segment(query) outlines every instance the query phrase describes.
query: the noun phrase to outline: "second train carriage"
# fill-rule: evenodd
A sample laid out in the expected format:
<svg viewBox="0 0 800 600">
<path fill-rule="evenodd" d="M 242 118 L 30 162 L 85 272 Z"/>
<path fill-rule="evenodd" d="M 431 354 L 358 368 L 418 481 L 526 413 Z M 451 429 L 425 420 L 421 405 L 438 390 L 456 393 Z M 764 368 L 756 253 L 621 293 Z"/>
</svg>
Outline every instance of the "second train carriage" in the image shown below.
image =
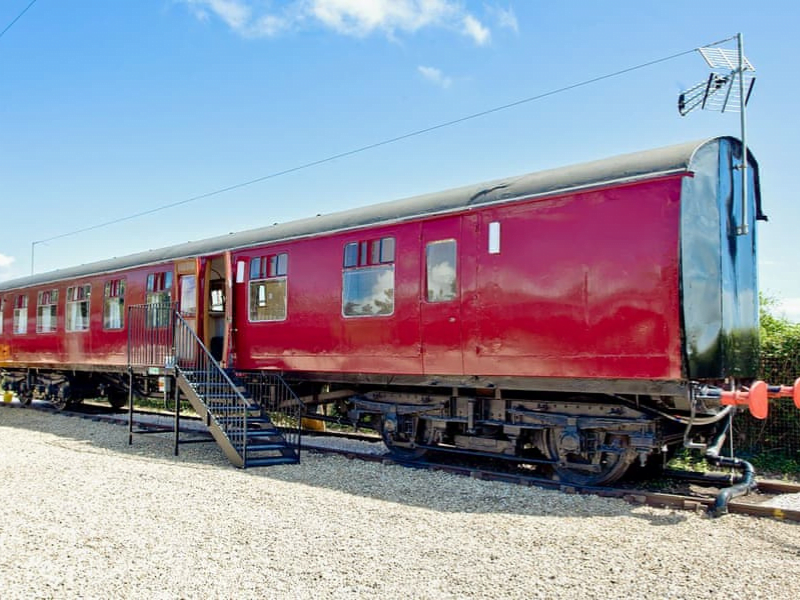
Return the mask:
<svg viewBox="0 0 800 600">
<path fill-rule="evenodd" d="M 283 372 L 310 408 L 335 400 L 352 419 L 371 418 L 395 452 L 414 457 L 432 447 L 519 458 L 544 466 L 570 482 L 595 483 L 616 480 L 632 463 L 660 457 L 683 440 L 689 414 L 696 418 L 693 438 L 707 439 L 726 410 L 720 404 L 720 386 L 748 385 L 756 373 L 758 317 L 755 222 L 761 215 L 758 166 L 750 155 L 747 206 L 739 203 L 741 142 L 724 137 L 593 162 L 292 222 L 0 283 L 0 363 L 7 385 L 28 399 L 35 393 L 62 403 L 103 393 L 116 405 L 125 395 L 130 333 L 126 316 L 131 305 L 173 306 L 222 365 L 245 374 L 266 370 Z M 136 379 L 140 390 L 153 384 L 143 373 Z M 157 316 L 145 328 L 159 328 Z"/>
</svg>

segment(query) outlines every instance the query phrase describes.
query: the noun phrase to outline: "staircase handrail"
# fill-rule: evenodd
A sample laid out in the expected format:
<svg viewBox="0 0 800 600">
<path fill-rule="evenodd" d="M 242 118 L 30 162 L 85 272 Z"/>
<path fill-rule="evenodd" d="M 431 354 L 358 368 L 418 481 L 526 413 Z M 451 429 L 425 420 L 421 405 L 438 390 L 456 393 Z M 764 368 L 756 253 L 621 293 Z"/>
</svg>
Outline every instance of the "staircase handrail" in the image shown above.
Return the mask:
<svg viewBox="0 0 800 600">
<path fill-rule="evenodd" d="M 238 398 L 246 408 L 248 405 L 247 400 L 240 391 L 227 373 L 213 356 L 205 345 L 191 328 L 180 313 L 176 311 L 175 315 L 178 321 L 183 325 L 199 347 L 201 348 L 206 357 L 227 382 L 235 391 Z M 176 367 L 180 366 L 176 362 Z"/>
<path fill-rule="evenodd" d="M 287 392 L 289 397 L 293 399 L 296 405 L 297 413 L 297 429 L 296 433 L 297 437 L 297 452 L 299 453 L 302 446 L 302 416 L 305 408 L 304 404 L 291 387 L 285 380 L 279 372 L 267 371 L 259 371 L 259 376 L 263 383 L 265 375 L 268 375 L 276 378 Z"/>
<path fill-rule="evenodd" d="M 235 393 L 235 398 L 240 406 L 245 414 L 250 404 L 227 373 L 213 356 L 205 345 L 177 309 L 174 312 L 176 330 L 178 325 L 182 326 L 183 332 L 189 335 L 189 341 L 194 341 L 196 348 L 200 349 L 205 358 L 213 368 L 216 373 L 221 376 Z M 242 440 L 242 460 L 246 462 L 247 442 L 247 419 L 243 417 Z M 173 346 L 175 353 L 173 357 L 174 363 L 174 367 L 178 372 L 182 371 L 179 362 L 177 353 L 178 349 L 173 336 Z M 220 423 L 216 418 L 214 413 L 209 411 L 211 417 L 216 421 L 218 426 L 228 435 L 228 427 L 226 423 Z M 204 400 L 200 398 L 204 405 L 208 408 Z"/>
</svg>

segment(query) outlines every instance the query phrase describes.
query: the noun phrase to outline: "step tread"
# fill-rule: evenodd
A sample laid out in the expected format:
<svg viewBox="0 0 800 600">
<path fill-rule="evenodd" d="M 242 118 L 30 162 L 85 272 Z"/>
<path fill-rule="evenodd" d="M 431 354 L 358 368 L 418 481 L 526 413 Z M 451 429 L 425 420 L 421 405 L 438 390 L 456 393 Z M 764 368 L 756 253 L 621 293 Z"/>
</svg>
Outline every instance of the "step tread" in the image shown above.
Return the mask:
<svg viewBox="0 0 800 600">
<path fill-rule="evenodd" d="M 295 464 L 299 463 L 299 458 L 295 457 L 280 457 L 264 458 L 258 457 L 260 458 L 248 458 L 245 464 L 245 468 L 249 467 L 266 466 L 281 464 Z"/>
<path fill-rule="evenodd" d="M 253 452 L 265 451 L 286 450 L 291 450 L 291 448 L 285 443 L 260 444 L 256 443 L 247 443 L 247 449 L 248 453 Z M 239 452 L 241 449 L 240 445 L 234 443 L 234 446 Z"/>
<path fill-rule="evenodd" d="M 199 381 L 195 381 L 188 379 L 189 383 L 194 387 L 221 387 L 230 388 L 232 387 L 239 390 L 244 390 L 246 389 L 243 385 L 234 383 L 233 385 L 225 381 L 217 382 Z"/>
<path fill-rule="evenodd" d="M 262 430 L 254 429 L 248 429 L 247 434 L 248 438 L 257 438 L 278 437 L 282 437 L 282 432 L 277 429 L 268 429 Z"/>
<path fill-rule="evenodd" d="M 214 413 L 219 412 L 224 412 L 228 413 L 235 412 L 243 413 L 244 412 L 255 411 L 261 408 L 255 405 L 243 406 L 237 405 L 233 405 L 209 406 L 206 402 L 206 405 L 210 412 Z"/>
<path fill-rule="evenodd" d="M 248 417 L 247 420 L 248 426 L 253 425 L 273 425 L 272 421 L 268 419 L 264 419 L 260 417 Z M 220 422 L 231 422 L 236 420 L 240 420 L 240 417 L 220 416 L 217 420 Z"/>
</svg>

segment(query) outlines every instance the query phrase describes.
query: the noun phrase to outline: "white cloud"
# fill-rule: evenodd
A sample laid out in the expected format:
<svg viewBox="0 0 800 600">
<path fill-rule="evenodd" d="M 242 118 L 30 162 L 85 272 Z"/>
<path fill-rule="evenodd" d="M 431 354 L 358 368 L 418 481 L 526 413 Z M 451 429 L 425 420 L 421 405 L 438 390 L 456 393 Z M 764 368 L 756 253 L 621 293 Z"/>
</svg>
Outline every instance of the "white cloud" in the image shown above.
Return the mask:
<svg viewBox="0 0 800 600">
<path fill-rule="evenodd" d="M 434 67 L 424 66 L 418 66 L 417 68 L 419 73 L 427 80 L 445 89 L 451 86 L 452 80 L 451 78 L 444 75 L 441 70 Z"/>
<path fill-rule="evenodd" d="M 323 27 L 343 35 L 362 37 L 377 33 L 393 38 L 399 33 L 411 34 L 429 26 L 452 30 L 470 38 L 479 45 L 485 45 L 490 39 L 490 30 L 465 9 L 461 0 L 292 0 L 283 4 L 281 9 L 268 10 L 270 4 L 253 0 L 179 0 L 187 5 L 196 18 L 206 21 L 214 15 L 239 34 L 246 37 L 265 37 L 274 36 L 291 29 L 315 25 Z"/>
<path fill-rule="evenodd" d="M 321 22 L 337 32 L 345 34 L 366 35 L 375 31 L 384 31 L 392 34 L 395 30 L 413 32 L 423 27 L 444 22 L 459 12 L 455 4 L 447 0 L 371 0 L 367 2 L 360 0 L 309 0 L 309 12 Z"/>
<path fill-rule="evenodd" d="M 290 21 L 285 18 L 267 14 L 254 19 L 253 23 L 248 27 L 249 35 L 256 37 L 271 37 L 275 36 L 291 27 Z"/>
<path fill-rule="evenodd" d="M 494 18 L 498 26 L 504 28 L 509 29 L 517 33 L 519 32 L 519 26 L 517 18 L 512 7 L 505 9 L 498 7 L 487 6 L 486 9 Z"/>
<path fill-rule="evenodd" d="M 465 34 L 472 38 L 479 45 L 485 45 L 490 40 L 490 31 L 479 22 L 476 18 L 469 14 L 468 14 L 463 17 L 463 30 Z"/>
<path fill-rule="evenodd" d="M 209 20 L 209 11 L 215 14 L 234 30 L 241 30 L 247 25 L 251 18 L 252 13 L 250 8 L 247 3 L 241 0 L 184 0 L 195 15 L 201 20 Z"/>
</svg>

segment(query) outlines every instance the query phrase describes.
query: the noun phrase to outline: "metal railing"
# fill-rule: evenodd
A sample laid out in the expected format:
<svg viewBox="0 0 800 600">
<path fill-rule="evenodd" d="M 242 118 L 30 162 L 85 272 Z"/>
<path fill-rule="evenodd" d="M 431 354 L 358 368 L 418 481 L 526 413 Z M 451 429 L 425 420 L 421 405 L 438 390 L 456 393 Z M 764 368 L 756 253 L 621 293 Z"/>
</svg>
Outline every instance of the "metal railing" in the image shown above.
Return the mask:
<svg viewBox="0 0 800 600">
<path fill-rule="evenodd" d="M 128 368 L 142 367 L 158 368 L 160 373 L 168 375 L 174 374 L 176 381 L 175 398 L 177 407 L 181 377 L 196 401 L 205 408 L 206 423 L 210 426 L 214 424 L 227 438 L 242 460 L 246 462 L 247 421 L 248 413 L 257 407 L 247 400 L 228 374 L 213 357 L 192 328 L 177 310 L 175 303 L 132 305 L 128 310 Z M 178 428 L 176 411 L 176 432 Z"/>
<path fill-rule="evenodd" d="M 191 327 L 177 311 L 174 315 L 173 365 L 177 374 L 184 377 L 206 409 L 208 419 L 213 419 L 239 453 L 246 464 L 247 458 L 247 417 L 253 406 L 242 393 L 227 373 L 213 357 Z"/>
<path fill-rule="evenodd" d="M 260 371 L 256 373 L 238 373 L 237 377 L 244 381 L 249 393 L 274 424 L 282 433 L 287 443 L 296 449 L 299 456 L 302 440 L 302 422 L 305 406 L 290 386 L 278 372 Z"/>
<path fill-rule="evenodd" d="M 161 304 L 145 304 L 128 306 L 128 365 L 134 367 L 154 367 L 165 368 L 174 356 L 173 346 L 174 328 L 174 321 L 173 316 L 176 312 L 176 305 L 169 303 Z"/>
</svg>

